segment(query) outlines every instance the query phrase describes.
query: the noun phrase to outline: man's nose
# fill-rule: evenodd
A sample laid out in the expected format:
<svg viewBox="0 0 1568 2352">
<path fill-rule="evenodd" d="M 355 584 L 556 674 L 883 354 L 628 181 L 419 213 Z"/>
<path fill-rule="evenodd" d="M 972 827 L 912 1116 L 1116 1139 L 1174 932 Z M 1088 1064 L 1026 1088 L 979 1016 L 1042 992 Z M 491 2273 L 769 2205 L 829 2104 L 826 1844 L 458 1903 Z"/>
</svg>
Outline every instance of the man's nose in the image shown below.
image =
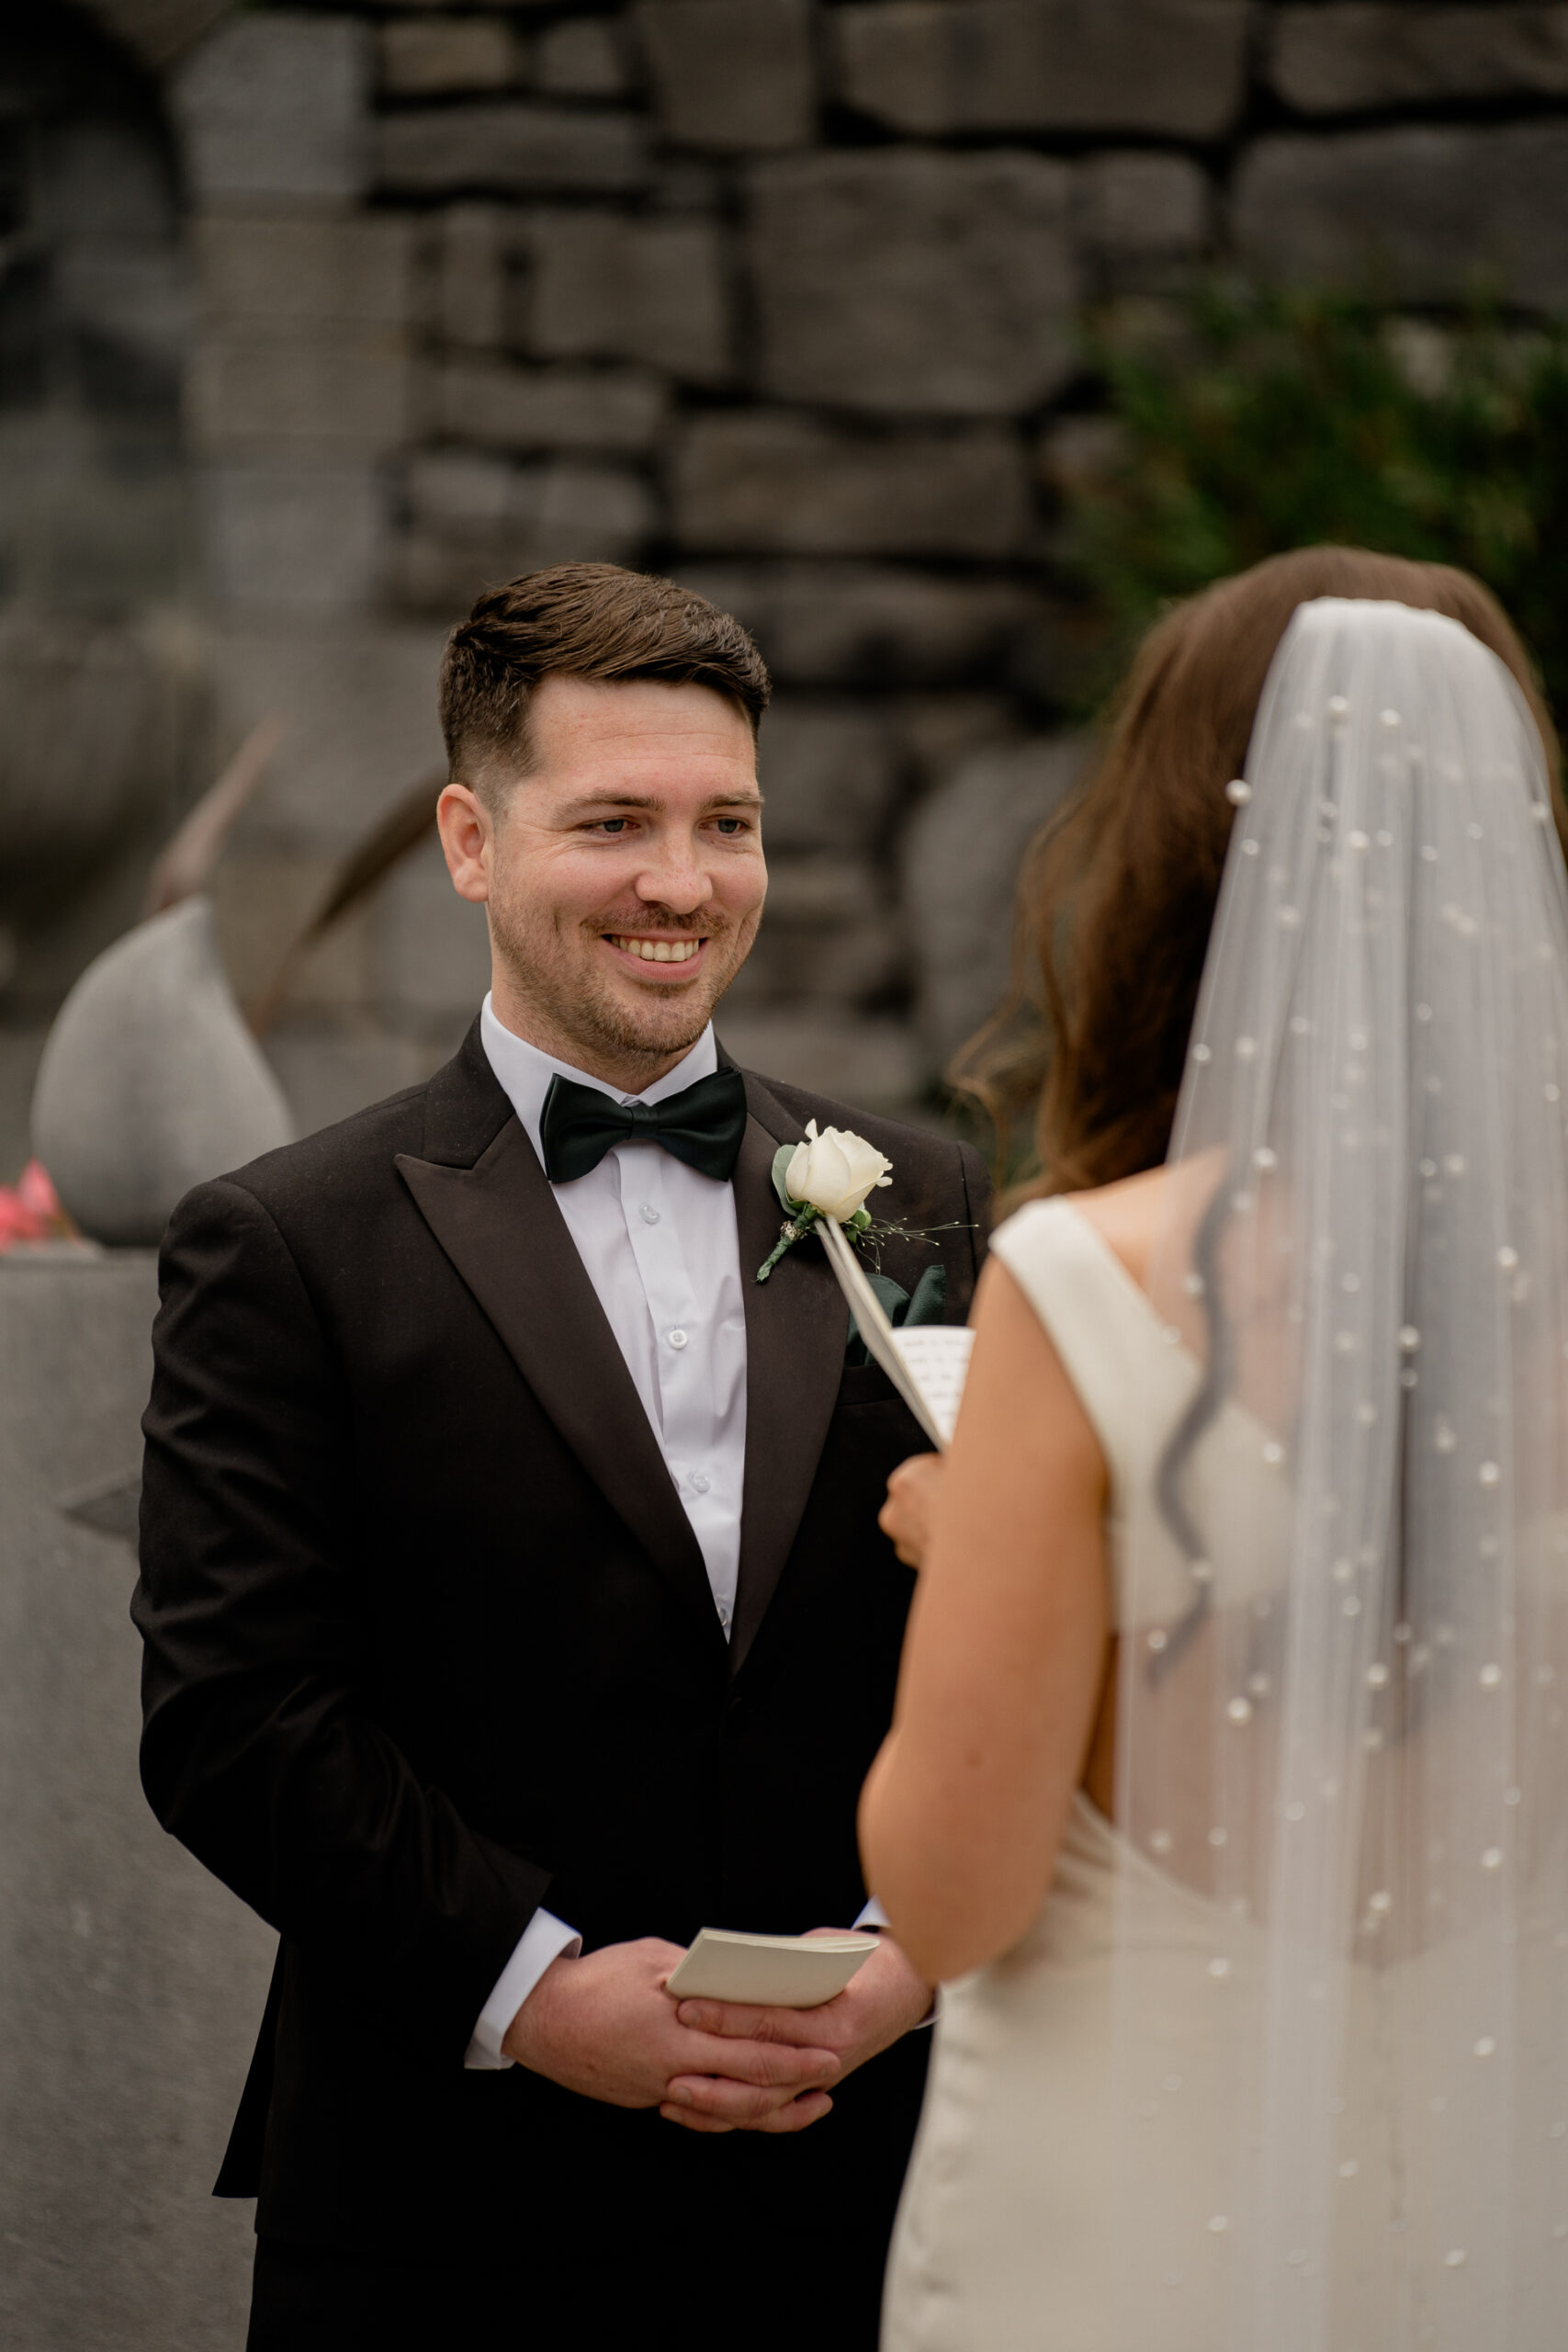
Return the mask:
<svg viewBox="0 0 1568 2352">
<path fill-rule="evenodd" d="M 638 874 L 635 888 L 643 903 L 663 905 L 677 914 L 690 914 L 701 907 L 713 895 L 710 878 L 692 844 L 670 844 Z"/>
</svg>

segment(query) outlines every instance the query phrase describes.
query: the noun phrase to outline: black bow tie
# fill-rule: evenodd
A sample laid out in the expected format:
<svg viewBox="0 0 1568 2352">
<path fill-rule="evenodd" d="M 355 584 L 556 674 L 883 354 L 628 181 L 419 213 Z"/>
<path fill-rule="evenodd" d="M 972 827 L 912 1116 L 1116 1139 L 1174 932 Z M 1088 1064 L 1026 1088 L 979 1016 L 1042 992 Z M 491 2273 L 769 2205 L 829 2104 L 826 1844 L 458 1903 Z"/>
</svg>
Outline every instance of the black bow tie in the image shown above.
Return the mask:
<svg viewBox="0 0 1568 2352">
<path fill-rule="evenodd" d="M 702 1174 L 727 1182 L 733 1173 L 747 1120 L 744 1082 L 738 1069 L 721 1069 L 658 1103 L 623 1105 L 605 1093 L 557 1075 L 551 1077 L 539 1127 L 546 1173 L 552 1183 L 574 1181 L 591 1171 L 612 1148 L 626 1140 L 652 1140 Z"/>
</svg>

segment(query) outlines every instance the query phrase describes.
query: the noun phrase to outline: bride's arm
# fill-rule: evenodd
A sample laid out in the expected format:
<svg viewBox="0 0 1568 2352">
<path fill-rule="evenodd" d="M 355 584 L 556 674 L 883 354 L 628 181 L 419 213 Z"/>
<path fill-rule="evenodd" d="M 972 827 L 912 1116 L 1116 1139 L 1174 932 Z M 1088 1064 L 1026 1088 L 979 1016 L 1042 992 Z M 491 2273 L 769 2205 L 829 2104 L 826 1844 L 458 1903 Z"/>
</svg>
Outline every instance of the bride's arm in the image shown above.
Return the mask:
<svg viewBox="0 0 1568 2352">
<path fill-rule="evenodd" d="M 1029 1927 L 1043 1901 L 1090 1736 L 1108 1635 L 1102 1516 L 1107 1476 L 1098 1442 L 1043 1327 L 1007 1270 L 993 1258 L 983 1278 L 976 1307 L 977 1336 L 957 1430 L 934 1501 L 931 1541 L 909 1622 L 893 1726 L 870 1773 L 861 1800 L 860 1828 L 866 1879 L 888 1914 L 893 1933 L 927 1981 L 949 1980 L 1006 1951 Z"/>
</svg>

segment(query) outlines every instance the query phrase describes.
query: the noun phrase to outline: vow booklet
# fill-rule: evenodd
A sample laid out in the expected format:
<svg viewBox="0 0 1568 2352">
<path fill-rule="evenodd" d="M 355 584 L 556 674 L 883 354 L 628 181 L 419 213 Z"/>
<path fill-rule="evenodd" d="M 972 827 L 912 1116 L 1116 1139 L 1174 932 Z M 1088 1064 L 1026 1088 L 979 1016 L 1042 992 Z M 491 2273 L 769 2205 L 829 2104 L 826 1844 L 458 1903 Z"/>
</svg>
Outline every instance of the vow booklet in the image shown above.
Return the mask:
<svg viewBox="0 0 1568 2352">
<path fill-rule="evenodd" d="M 812 1937 L 768 1935 L 704 1928 L 669 1979 L 667 1990 L 679 1998 L 696 1997 L 768 2007 L 810 2009 L 837 1996 L 878 1945 L 875 1934 L 854 1932 Z"/>
<path fill-rule="evenodd" d="M 917 1411 L 917 1418 L 942 1452 L 952 1441 L 965 1382 L 976 1333 L 966 1326 L 923 1325 L 907 1329 L 888 1328 L 886 1338 L 926 1409 Z"/>
<path fill-rule="evenodd" d="M 840 1225 L 825 1216 L 817 1226 L 868 1352 L 886 1372 L 938 1452 L 945 1451 L 951 1441 L 966 1377 L 974 1339 L 974 1330 L 963 1326 L 924 1325 L 897 1329 L 890 1324 Z"/>
</svg>

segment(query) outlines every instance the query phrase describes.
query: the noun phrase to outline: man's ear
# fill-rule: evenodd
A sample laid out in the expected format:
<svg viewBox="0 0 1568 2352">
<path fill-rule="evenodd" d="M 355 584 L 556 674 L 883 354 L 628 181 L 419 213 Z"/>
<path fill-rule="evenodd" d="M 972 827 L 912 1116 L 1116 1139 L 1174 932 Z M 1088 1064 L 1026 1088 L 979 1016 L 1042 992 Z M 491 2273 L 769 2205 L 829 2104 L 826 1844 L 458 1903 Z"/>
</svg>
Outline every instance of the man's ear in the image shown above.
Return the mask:
<svg viewBox="0 0 1568 2352">
<path fill-rule="evenodd" d="M 466 899 L 478 904 L 487 901 L 490 894 L 491 854 L 494 830 L 491 813 L 469 786 L 455 780 L 444 788 L 437 802 L 437 820 L 443 849 L 455 889 Z"/>
</svg>

